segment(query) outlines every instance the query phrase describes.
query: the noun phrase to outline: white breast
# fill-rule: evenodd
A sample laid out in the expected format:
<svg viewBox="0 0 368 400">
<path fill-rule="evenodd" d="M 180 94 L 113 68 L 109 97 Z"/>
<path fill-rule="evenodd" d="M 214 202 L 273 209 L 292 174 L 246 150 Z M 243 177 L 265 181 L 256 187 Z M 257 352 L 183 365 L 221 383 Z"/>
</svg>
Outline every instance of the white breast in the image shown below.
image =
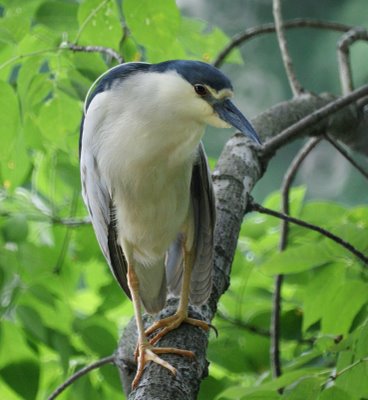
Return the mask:
<svg viewBox="0 0 368 400">
<path fill-rule="evenodd" d="M 189 208 L 191 168 L 198 144 L 204 131 L 204 124 L 192 114 L 199 113 L 197 109 L 188 112 L 183 103 L 183 96 L 177 97 L 178 90 L 182 94 L 188 92 L 188 96 L 192 96 L 192 87 L 175 73 L 170 76 L 160 74 L 137 74 L 136 80 L 130 78 L 126 83 L 105 93 L 98 94 L 92 101 L 88 111 L 96 115 L 94 123 L 97 129 L 92 130 L 85 126 L 85 132 L 91 132 L 90 138 L 83 138 L 87 143 L 90 139 L 90 147 L 95 155 L 101 174 L 107 182 L 116 207 L 119 240 L 127 257 L 132 257 L 141 264 L 150 265 L 162 258 L 171 243 L 185 224 Z"/>
</svg>

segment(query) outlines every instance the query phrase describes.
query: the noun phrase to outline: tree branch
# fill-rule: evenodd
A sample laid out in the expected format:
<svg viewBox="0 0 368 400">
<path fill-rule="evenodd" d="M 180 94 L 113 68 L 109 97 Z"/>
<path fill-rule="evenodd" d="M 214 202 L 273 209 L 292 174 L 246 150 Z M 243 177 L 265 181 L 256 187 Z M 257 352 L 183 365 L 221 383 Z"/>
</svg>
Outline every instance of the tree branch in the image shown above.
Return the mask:
<svg viewBox="0 0 368 400">
<path fill-rule="evenodd" d="M 368 179 L 368 171 L 367 171 L 353 159 L 345 149 L 345 148 L 327 134 L 325 137 L 328 142 L 350 162 L 364 177 Z"/>
<path fill-rule="evenodd" d="M 234 318 L 230 316 L 219 310 L 218 310 L 216 315 L 223 320 L 239 327 L 257 335 L 269 338 L 270 337 L 270 333 L 268 329 L 265 329 L 253 324 L 248 323 L 241 320 L 237 318 Z"/>
<path fill-rule="evenodd" d="M 331 102 L 319 109 L 313 112 L 287 128 L 279 134 L 265 143 L 263 150 L 263 157 L 266 157 L 272 154 L 282 146 L 291 140 L 290 139 L 298 137 L 304 131 L 332 114 L 353 103 L 357 100 L 368 95 L 368 85 L 364 85 L 349 94 Z"/>
<path fill-rule="evenodd" d="M 108 56 L 116 60 L 119 64 L 124 62 L 124 60 L 122 56 L 114 50 L 111 48 L 100 46 L 82 46 L 67 42 L 63 42 L 60 46 L 61 49 L 65 49 L 70 50 L 74 52 L 96 52 L 107 55 Z"/>
<path fill-rule="evenodd" d="M 358 258 L 359 260 L 363 262 L 365 267 L 368 267 L 368 257 L 366 256 L 352 245 L 352 244 L 344 240 L 338 236 L 327 230 L 318 226 L 284 214 L 280 212 L 266 208 L 257 203 L 249 202 L 249 211 L 255 211 L 282 219 L 285 219 L 295 224 L 312 230 L 320 233 L 326 237 L 332 240 L 343 247 Z"/>
<path fill-rule="evenodd" d="M 276 32 L 275 23 L 268 23 L 255 27 L 249 28 L 233 36 L 230 41 L 218 55 L 214 61 L 213 66 L 220 67 L 232 50 L 250 40 L 261 35 Z M 285 21 L 283 25 L 284 29 L 307 28 L 320 29 L 341 32 L 346 32 L 353 28 L 353 26 L 334 22 L 311 19 L 303 19 L 299 18 L 296 19 Z"/>
<path fill-rule="evenodd" d="M 114 364 L 115 362 L 115 355 L 111 355 L 111 356 L 106 357 L 99 360 L 81 369 L 75 373 L 71 376 L 52 393 L 48 398 L 48 400 L 53 400 L 57 397 L 68 387 L 81 377 L 93 370 L 99 368 L 104 365 L 109 364 Z"/>
<path fill-rule="evenodd" d="M 368 41 L 368 32 L 365 28 L 359 27 L 354 27 L 344 34 L 338 42 L 337 53 L 340 80 L 343 94 L 345 95 L 349 93 L 353 90 L 353 80 L 351 67 L 350 60 L 350 47 L 355 41 L 361 40 Z"/>
<path fill-rule="evenodd" d="M 282 59 L 285 69 L 288 80 L 293 93 L 294 97 L 296 97 L 304 92 L 304 90 L 301 85 L 299 81 L 297 80 L 293 65 L 293 63 L 289 53 L 288 47 L 283 25 L 283 21 L 281 9 L 281 0 L 273 0 L 273 14 L 275 23 L 276 33 L 280 49 Z"/>
<path fill-rule="evenodd" d="M 281 318 L 281 304 L 282 300 L 281 293 L 283 281 L 283 274 L 278 274 L 275 279 L 273 302 L 270 331 L 271 335 L 271 341 L 270 354 L 271 366 L 274 378 L 281 376 L 282 372 L 280 353 L 280 348 L 281 326 L 280 322 Z M 289 206 L 289 195 L 291 186 L 298 171 L 302 163 L 308 155 L 321 140 L 321 138 L 311 138 L 299 152 L 293 160 L 284 177 L 281 190 L 282 202 L 282 212 L 287 215 L 290 213 Z M 281 228 L 281 234 L 279 247 L 280 251 L 284 251 L 287 247 L 288 229 L 289 225 L 287 220 L 283 218 Z"/>
</svg>

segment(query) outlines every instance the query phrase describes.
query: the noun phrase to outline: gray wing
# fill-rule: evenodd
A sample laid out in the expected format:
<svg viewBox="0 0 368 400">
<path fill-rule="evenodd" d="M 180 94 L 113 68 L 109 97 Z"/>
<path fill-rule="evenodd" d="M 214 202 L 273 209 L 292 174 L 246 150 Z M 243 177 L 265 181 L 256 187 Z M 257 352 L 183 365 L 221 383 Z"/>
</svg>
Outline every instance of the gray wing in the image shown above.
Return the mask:
<svg viewBox="0 0 368 400">
<path fill-rule="evenodd" d="M 202 143 L 200 143 L 196 162 L 193 166 L 191 184 L 191 203 L 193 212 L 194 226 L 194 245 L 191 251 L 194 260 L 192 270 L 192 275 L 190 289 L 190 301 L 194 304 L 203 304 L 209 296 L 212 286 L 213 255 L 214 245 L 214 232 L 216 216 L 215 199 L 211 177 Z M 182 263 L 182 235 L 179 235 L 177 239 L 171 246 L 168 252 L 167 263 L 167 273 L 168 285 L 171 292 L 175 294 L 180 294 L 181 281 L 183 272 Z"/>
<path fill-rule="evenodd" d="M 88 209 L 97 240 L 113 274 L 124 291 L 130 297 L 130 292 L 127 283 L 127 264 L 122 250 L 117 240 L 117 235 L 112 196 L 105 179 L 101 175 L 96 158 L 93 153 L 93 149 L 90 145 L 90 139 L 93 135 L 93 130 L 97 129 L 98 123 L 93 120 L 89 120 L 88 128 L 84 133 L 83 128 L 86 120 L 82 121 L 80 143 L 80 167 L 82 183 L 82 192 L 84 201 Z"/>
</svg>

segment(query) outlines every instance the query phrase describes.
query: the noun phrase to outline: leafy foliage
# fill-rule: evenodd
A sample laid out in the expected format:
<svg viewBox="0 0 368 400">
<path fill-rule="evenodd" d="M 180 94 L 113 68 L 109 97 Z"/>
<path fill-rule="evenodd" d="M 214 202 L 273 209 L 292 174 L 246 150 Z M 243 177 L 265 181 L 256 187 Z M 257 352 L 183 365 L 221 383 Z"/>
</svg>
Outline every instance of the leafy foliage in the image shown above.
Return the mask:
<svg viewBox="0 0 368 400">
<path fill-rule="evenodd" d="M 68 44 L 108 47 L 122 54 L 126 61 L 145 60 L 153 62 L 176 58 L 193 58 L 211 61 L 227 41 L 226 35 L 217 28 L 209 29 L 204 22 L 181 16 L 173 0 L 124 0 L 123 6 L 112 0 L 63 1 L 59 0 L 0 0 L 0 182 L 0 316 L 0 397 L 8 400 L 27 399 L 43 399 L 71 373 L 100 357 L 111 354 L 117 344 L 118 334 L 133 314 L 131 305 L 113 280 L 100 252 L 91 227 L 85 220 L 86 212 L 81 202 L 78 163 L 78 132 L 85 93 L 95 79 L 115 62 L 104 54 L 70 51 Z M 367 274 L 362 265 L 350 254 L 312 232 L 293 226 L 288 249 L 280 255 L 277 251 L 279 236 L 278 220 L 256 215 L 248 218 L 242 230 L 233 270 L 231 288 L 221 301 L 220 314 L 215 323 L 220 332 L 220 338 L 211 340 L 209 355 L 211 361 L 210 376 L 203 384 L 200 395 L 201 399 L 278 399 L 277 389 L 284 386 L 286 398 L 354 399 L 368 396 L 366 383 L 368 350 L 367 301 Z M 299 188 L 293 192 L 292 213 L 312 222 L 316 221 L 352 243 L 363 251 L 367 251 L 367 207 L 346 208 L 338 204 L 304 201 L 305 189 Z M 268 332 L 274 273 L 286 273 L 286 282 L 283 289 L 282 340 L 284 376 L 272 381 L 269 370 L 269 344 Z M 62 398 L 121 399 L 121 390 L 116 370 L 108 365 L 84 377 L 73 385 Z M 266 205 L 278 208 L 279 194 L 267 198 Z M 235 51 L 228 61 L 241 63 L 240 55 Z"/>
</svg>

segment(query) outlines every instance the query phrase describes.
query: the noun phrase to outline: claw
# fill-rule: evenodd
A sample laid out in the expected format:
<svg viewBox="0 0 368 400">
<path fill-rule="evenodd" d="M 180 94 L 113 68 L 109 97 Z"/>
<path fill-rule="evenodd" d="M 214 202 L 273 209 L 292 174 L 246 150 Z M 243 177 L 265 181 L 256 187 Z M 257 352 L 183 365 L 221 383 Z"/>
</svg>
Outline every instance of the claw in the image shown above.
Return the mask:
<svg viewBox="0 0 368 400">
<path fill-rule="evenodd" d="M 169 317 L 157 321 L 148 328 L 145 332 L 146 336 L 152 335 L 155 331 L 160 330 L 159 332 L 152 337 L 149 341 L 151 345 L 155 344 L 164 336 L 171 331 L 175 329 L 183 323 L 187 323 L 201 328 L 207 331 L 212 327 L 215 331 L 217 337 L 217 331 L 215 327 L 210 324 L 201 320 L 190 318 L 180 313 L 177 313 Z"/>
<path fill-rule="evenodd" d="M 184 356 L 191 358 L 195 358 L 195 355 L 192 351 L 174 348 L 168 347 L 163 348 L 155 347 L 148 343 L 138 344 L 135 354 L 138 363 L 137 372 L 134 379 L 132 383 L 132 389 L 136 388 L 141 378 L 146 364 L 150 361 L 154 362 L 158 364 L 167 369 L 175 376 L 177 371 L 172 365 L 157 355 L 169 353 Z"/>
</svg>

